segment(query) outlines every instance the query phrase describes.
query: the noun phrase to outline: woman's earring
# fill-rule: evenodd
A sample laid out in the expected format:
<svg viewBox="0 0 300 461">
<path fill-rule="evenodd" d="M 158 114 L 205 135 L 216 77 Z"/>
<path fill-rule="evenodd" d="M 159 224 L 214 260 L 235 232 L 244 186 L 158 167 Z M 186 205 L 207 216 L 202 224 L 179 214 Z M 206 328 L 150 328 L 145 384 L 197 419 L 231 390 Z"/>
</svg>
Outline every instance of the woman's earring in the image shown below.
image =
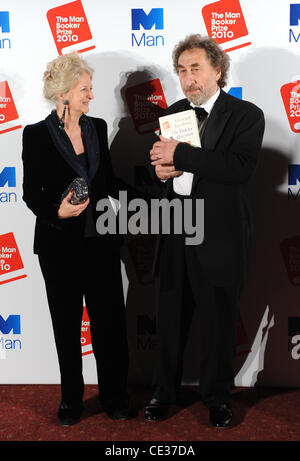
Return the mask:
<svg viewBox="0 0 300 461">
<path fill-rule="evenodd" d="M 59 120 L 59 127 L 60 129 L 64 129 L 65 118 L 65 114 L 67 106 L 69 103 L 68 99 L 63 101 L 64 107 L 64 108 L 62 116 Z"/>
</svg>

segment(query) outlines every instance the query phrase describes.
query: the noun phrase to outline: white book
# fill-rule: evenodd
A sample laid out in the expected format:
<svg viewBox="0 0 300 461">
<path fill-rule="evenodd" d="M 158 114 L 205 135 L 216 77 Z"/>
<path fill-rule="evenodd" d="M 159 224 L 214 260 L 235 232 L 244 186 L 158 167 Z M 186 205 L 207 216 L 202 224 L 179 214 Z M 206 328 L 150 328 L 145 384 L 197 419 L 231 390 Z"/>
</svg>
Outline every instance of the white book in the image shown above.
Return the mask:
<svg viewBox="0 0 300 461">
<path fill-rule="evenodd" d="M 198 124 L 196 115 L 194 110 L 193 109 L 184 111 L 160 117 L 159 119 L 161 134 L 165 138 L 188 143 L 196 147 L 201 147 Z"/>
</svg>

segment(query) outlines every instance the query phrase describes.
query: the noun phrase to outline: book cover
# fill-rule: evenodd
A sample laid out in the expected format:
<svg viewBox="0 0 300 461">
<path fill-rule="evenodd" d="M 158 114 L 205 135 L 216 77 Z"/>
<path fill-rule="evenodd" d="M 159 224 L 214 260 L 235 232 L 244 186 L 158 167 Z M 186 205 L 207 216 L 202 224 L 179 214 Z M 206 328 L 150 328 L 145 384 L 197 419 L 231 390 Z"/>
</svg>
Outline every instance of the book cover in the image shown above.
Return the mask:
<svg viewBox="0 0 300 461">
<path fill-rule="evenodd" d="M 160 117 L 159 119 L 161 134 L 166 138 L 188 143 L 196 147 L 201 147 L 198 124 L 196 115 L 193 109 L 184 111 Z"/>
</svg>

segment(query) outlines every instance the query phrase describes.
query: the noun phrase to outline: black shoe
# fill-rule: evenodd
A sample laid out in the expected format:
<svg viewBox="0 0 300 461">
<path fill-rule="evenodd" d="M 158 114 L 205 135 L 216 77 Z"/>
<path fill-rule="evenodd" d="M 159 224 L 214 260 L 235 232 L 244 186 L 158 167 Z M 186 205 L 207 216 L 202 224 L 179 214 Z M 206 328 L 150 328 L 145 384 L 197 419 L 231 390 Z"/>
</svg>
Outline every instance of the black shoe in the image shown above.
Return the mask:
<svg viewBox="0 0 300 461">
<path fill-rule="evenodd" d="M 210 424 L 215 427 L 220 428 L 226 428 L 230 427 L 232 421 L 233 415 L 230 405 L 226 404 L 220 404 L 222 405 L 211 407 L 209 408 L 210 416 Z"/>
<path fill-rule="evenodd" d="M 147 406 L 146 405 L 144 416 L 145 420 L 150 421 L 159 421 L 164 419 L 167 418 L 168 414 L 168 404 L 167 402 L 163 402 L 155 398 L 153 398 Z"/>
<path fill-rule="evenodd" d="M 84 408 L 83 406 L 72 408 L 74 407 L 65 407 L 61 405 L 58 411 L 58 415 L 59 421 L 62 426 L 70 426 L 75 424 L 79 421 Z"/>
<path fill-rule="evenodd" d="M 130 401 L 130 397 L 127 395 L 116 399 L 112 399 L 108 402 L 100 402 L 104 411 L 105 411 L 109 418 L 116 420 L 127 420 L 133 418 L 135 415 L 131 407 Z"/>
</svg>

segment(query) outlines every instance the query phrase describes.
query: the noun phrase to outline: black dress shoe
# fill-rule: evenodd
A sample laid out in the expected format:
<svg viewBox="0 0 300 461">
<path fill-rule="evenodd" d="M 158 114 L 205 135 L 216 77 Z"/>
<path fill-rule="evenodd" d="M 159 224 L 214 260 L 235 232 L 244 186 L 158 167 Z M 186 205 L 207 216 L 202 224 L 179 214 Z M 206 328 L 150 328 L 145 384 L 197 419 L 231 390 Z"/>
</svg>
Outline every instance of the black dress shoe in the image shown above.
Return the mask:
<svg viewBox="0 0 300 461">
<path fill-rule="evenodd" d="M 225 428 L 230 427 L 232 420 L 233 414 L 230 405 L 226 404 L 222 404 L 218 406 L 210 407 L 209 412 L 210 410 L 210 424 L 215 427 L 220 428 Z"/>
<path fill-rule="evenodd" d="M 168 404 L 167 402 L 163 402 L 155 398 L 153 398 L 147 406 L 146 405 L 144 416 L 145 420 L 150 421 L 159 421 L 165 419 L 168 415 Z"/>
<path fill-rule="evenodd" d="M 71 426 L 75 424 L 79 421 L 84 408 L 83 406 L 75 407 L 76 408 L 70 407 L 66 407 L 62 405 L 61 405 L 58 411 L 58 415 L 59 421 L 62 426 Z"/>
<path fill-rule="evenodd" d="M 130 397 L 127 395 L 119 397 L 118 399 L 112 399 L 109 401 L 104 402 L 104 401 L 100 402 L 104 411 L 105 411 L 109 418 L 116 420 L 127 420 L 132 418 L 135 416 L 134 412 L 131 407 L 130 401 Z"/>
</svg>

